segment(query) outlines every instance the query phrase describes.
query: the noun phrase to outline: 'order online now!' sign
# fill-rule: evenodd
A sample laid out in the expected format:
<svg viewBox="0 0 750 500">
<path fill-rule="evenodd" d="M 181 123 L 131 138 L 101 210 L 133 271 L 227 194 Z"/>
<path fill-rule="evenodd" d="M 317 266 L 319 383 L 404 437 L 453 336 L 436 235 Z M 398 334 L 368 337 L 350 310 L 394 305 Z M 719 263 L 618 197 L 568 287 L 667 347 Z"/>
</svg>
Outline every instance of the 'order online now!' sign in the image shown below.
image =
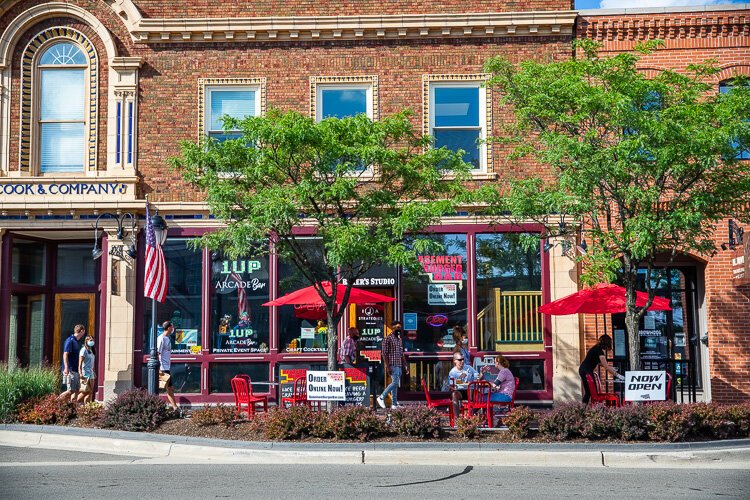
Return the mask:
<svg viewBox="0 0 750 500">
<path fill-rule="evenodd" d="M 666 399 L 667 379 L 665 371 L 625 371 L 625 401 L 663 401 Z"/>
<path fill-rule="evenodd" d="M 341 371 L 308 371 L 306 380 L 308 400 L 317 401 L 346 401 L 345 384 L 345 372 Z"/>
</svg>

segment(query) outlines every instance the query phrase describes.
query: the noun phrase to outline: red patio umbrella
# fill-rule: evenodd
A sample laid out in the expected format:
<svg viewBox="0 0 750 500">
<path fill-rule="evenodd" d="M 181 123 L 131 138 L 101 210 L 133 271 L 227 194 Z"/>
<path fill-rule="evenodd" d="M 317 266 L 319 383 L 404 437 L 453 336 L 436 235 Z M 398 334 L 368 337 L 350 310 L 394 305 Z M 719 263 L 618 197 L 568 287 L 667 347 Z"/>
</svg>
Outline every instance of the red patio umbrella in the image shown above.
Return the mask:
<svg viewBox="0 0 750 500">
<path fill-rule="evenodd" d="M 276 306 L 292 304 L 303 304 L 312 305 L 325 304 L 313 286 L 309 286 L 295 291 L 281 297 L 275 300 L 262 304 L 264 306 Z M 395 298 L 357 288 L 352 288 L 349 297 L 348 303 L 358 304 L 392 302 L 396 300 Z M 341 306 L 346 286 L 338 283 L 337 288 L 336 303 Z M 332 291 L 331 282 L 323 282 L 323 288 L 326 294 L 330 295 Z"/>
<path fill-rule="evenodd" d="M 589 314 L 603 314 L 622 313 L 626 312 L 626 289 L 618 285 L 601 283 L 591 288 L 582 290 L 544 305 L 538 308 L 539 312 L 552 315 Z M 655 297 L 648 311 L 671 310 L 669 298 Z M 645 306 L 648 300 L 648 295 L 644 292 L 637 291 L 636 296 L 636 304 L 639 308 Z"/>
</svg>

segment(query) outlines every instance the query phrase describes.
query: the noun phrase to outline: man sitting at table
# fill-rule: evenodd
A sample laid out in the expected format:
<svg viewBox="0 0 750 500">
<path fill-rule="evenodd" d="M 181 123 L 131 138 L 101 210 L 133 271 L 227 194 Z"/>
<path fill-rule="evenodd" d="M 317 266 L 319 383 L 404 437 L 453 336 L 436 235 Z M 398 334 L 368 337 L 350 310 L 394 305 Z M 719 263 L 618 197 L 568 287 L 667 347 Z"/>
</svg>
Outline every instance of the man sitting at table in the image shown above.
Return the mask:
<svg viewBox="0 0 750 500">
<path fill-rule="evenodd" d="M 466 365 L 464 357 L 462 353 L 458 352 L 453 354 L 453 362 L 454 366 L 449 373 L 449 379 L 453 387 L 452 396 L 454 415 L 460 415 L 459 410 L 462 395 L 459 389 L 465 389 L 467 383 L 478 380 L 478 374 L 471 366 Z"/>
</svg>

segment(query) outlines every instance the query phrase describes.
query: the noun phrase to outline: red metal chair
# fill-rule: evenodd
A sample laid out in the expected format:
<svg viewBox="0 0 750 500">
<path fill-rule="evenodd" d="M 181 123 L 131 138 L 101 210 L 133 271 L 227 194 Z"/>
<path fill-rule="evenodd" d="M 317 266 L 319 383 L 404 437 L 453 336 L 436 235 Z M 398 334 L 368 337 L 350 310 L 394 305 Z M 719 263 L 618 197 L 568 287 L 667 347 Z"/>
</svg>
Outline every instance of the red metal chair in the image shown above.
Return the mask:
<svg viewBox="0 0 750 500">
<path fill-rule="evenodd" d="M 268 412 L 268 399 L 266 395 L 254 395 L 252 391 L 252 383 L 249 376 L 244 374 L 236 376 L 231 380 L 231 384 L 234 395 L 237 411 L 237 415 L 241 414 L 243 405 L 247 405 L 248 418 L 253 418 L 255 413 L 255 405 L 262 402 L 264 411 Z"/>
<path fill-rule="evenodd" d="M 518 377 L 515 377 L 515 385 L 513 393 L 511 399 L 511 401 L 507 402 L 495 402 L 491 401 L 490 403 L 493 407 L 494 411 L 494 406 L 498 406 L 505 407 L 509 410 L 515 408 L 515 403 L 516 395 L 520 380 Z"/>
<path fill-rule="evenodd" d="M 468 416 L 472 416 L 475 410 L 483 410 L 486 417 L 488 427 L 492 427 L 493 419 L 492 405 L 490 401 L 490 396 L 492 392 L 492 384 L 486 380 L 471 381 L 468 386 L 468 396 L 467 401 L 464 405 L 464 413 Z"/>
<path fill-rule="evenodd" d="M 321 409 L 321 401 L 311 401 L 307 399 L 306 384 L 306 376 L 296 377 L 294 381 L 292 395 L 287 397 L 282 398 L 282 406 L 286 406 L 288 402 L 290 406 L 299 405 L 304 405 L 312 408 L 314 405 L 317 410 Z"/>
<path fill-rule="evenodd" d="M 597 374 L 592 375 L 590 374 L 586 374 L 586 381 L 591 395 L 590 402 L 593 403 L 603 403 L 607 406 L 621 407 L 619 395 L 612 393 L 602 393 L 599 389 L 599 379 Z"/>
<path fill-rule="evenodd" d="M 447 407 L 449 412 L 449 418 L 450 426 L 454 428 L 454 416 L 452 400 L 450 398 L 444 399 L 432 399 L 430 394 L 425 380 L 422 380 L 422 387 L 425 394 L 427 406 L 431 408 L 440 408 Z"/>
</svg>

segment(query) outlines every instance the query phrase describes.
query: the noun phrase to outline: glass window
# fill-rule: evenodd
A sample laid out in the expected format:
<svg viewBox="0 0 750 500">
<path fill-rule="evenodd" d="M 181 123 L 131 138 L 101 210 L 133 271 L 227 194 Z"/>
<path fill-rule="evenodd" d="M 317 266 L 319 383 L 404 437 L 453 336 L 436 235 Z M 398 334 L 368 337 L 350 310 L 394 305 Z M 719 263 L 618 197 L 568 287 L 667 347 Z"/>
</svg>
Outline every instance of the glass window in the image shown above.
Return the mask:
<svg viewBox="0 0 750 500">
<path fill-rule="evenodd" d="M 522 233 L 504 233 L 502 234 L 477 234 L 476 239 L 476 269 L 477 321 L 479 348 L 486 351 L 499 351 L 511 344 L 543 343 L 543 327 L 542 316 L 536 311 L 541 304 L 541 255 L 538 241 L 532 240 Z"/>
<path fill-rule="evenodd" d="M 313 306 L 289 306 L 278 306 L 279 351 L 291 353 L 316 353 L 327 352 L 326 317 L 325 308 Z M 310 285 L 293 263 L 284 259 L 279 259 L 279 297 Z M 310 259 L 311 267 L 320 269 L 324 265 L 321 240 L 312 238 L 298 240 Z"/>
<path fill-rule="evenodd" d="M 750 145 L 742 143 L 738 141 L 733 141 L 732 146 L 737 152 L 736 158 L 741 159 L 750 159 Z M 731 92 L 733 85 L 731 81 L 725 81 L 721 82 L 719 87 L 720 93 L 725 94 Z"/>
<path fill-rule="evenodd" d="M 38 285 L 44 285 L 46 281 L 46 247 L 44 243 L 33 241 L 29 241 L 14 239 L 12 251 L 12 279 L 13 283 Z"/>
<path fill-rule="evenodd" d="M 223 120 L 225 116 L 240 119 L 259 115 L 257 92 L 255 88 L 222 86 L 222 87 L 207 88 L 206 104 L 206 128 L 208 136 L 218 141 L 241 138 L 242 134 L 239 130 L 224 131 Z"/>
<path fill-rule="evenodd" d="M 372 119 L 371 89 L 370 85 L 349 86 L 337 85 L 318 85 L 318 116 L 315 118 L 319 121 L 328 118 L 342 118 L 351 117 L 361 114 L 365 114 Z"/>
<path fill-rule="evenodd" d="M 202 252 L 193 250 L 187 246 L 188 239 L 168 239 L 163 248 L 168 271 L 169 283 L 167 296 L 164 303 L 157 303 L 157 335 L 161 334 L 162 329 L 160 325 L 167 320 L 172 321 L 176 331 L 173 337 L 172 353 L 190 353 L 191 349 L 198 350 L 201 345 L 201 323 L 202 319 L 201 294 L 202 272 Z M 153 338 L 151 334 L 151 308 L 154 301 L 146 298 L 144 310 L 144 350 L 149 353 Z"/>
<path fill-rule="evenodd" d="M 91 250 L 91 246 L 87 244 L 59 244 L 57 251 L 57 279 L 56 281 L 58 286 L 84 286 L 96 284 L 96 265 L 99 261 L 92 260 Z"/>
<path fill-rule="evenodd" d="M 228 260 L 219 257 L 212 261 L 211 283 L 211 348 L 213 353 L 265 353 L 269 351 L 269 308 L 261 305 L 269 300 L 269 270 L 267 257 L 250 257 L 233 260 Z"/>
<path fill-rule="evenodd" d="M 545 365 L 543 360 L 509 360 L 510 366 L 509 368 L 515 377 L 519 379 L 518 391 L 522 390 L 541 391 L 545 390 Z"/>
<path fill-rule="evenodd" d="M 43 362 L 44 344 L 44 326 L 45 296 L 40 294 L 31 296 L 23 295 L 12 295 L 10 302 L 10 314 L 8 348 L 8 366 L 12 368 L 18 366 L 24 367 L 31 366 L 41 366 Z"/>
<path fill-rule="evenodd" d="M 231 383 L 231 379 L 239 374 L 244 374 L 249 375 L 253 383 L 253 392 L 263 393 L 274 392 L 268 384 L 256 384 L 256 382 L 269 382 L 269 363 L 210 363 L 210 393 L 232 393 Z"/>
<path fill-rule="evenodd" d="M 410 363 L 410 370 L 409 377 L 402 379 L 402 390 L 414 392 L 422 392 L 422 381 L 425 381 L 430 391 L 446 392 L 450 390 L 450 382 L 448 375 L 452 367 L 452 362 L 447 360 L 412 360 Z M 406 381 L 406 387 L 403 386 Z"/>
<path fill-rule="evenodd" d="M 40 71 L 40 103 L 39 107 L 40 147 L 40 157 L 39 164 L 40 172 L 79 172 L 84 170 L 86 107 L 85 102 L 87 63 L 86 57 L 76 45 L 65 42 L 52 45 L 42 55 L 39 61 Z"/>
<path fill-rule="evenodd" d="M 484 138 L 484 107 L 483 103 L 484 89 L 480 87 L 479 83 L 459 84 L 437 84 L 432 86 L 430 95 L 431 133 L 435 140 L 435 148 L 445 147 L 455 151 L 464 150 L 464 161 L 473 165 L 474 169 L 483 169 L 484 162 L 482 158 L 484 148 L 480 141 Z"/>
<path fill-rule="evenodd" d="M 465 327 L 467 320 L 467 269 L 466 234 L 438 234 L 429 237 L 443 245 L 444 249 L 442 253 L 434 255 L 419 255 L 421 270 L 416 274 L 405 271 L 402 284 L 403 290 L 403 312 L 417 314 L 417 332 L 407 331 L 405 335 L 404 346 L 407 351 L 421 351 L 426 352 L 451 351 L 453 347 L 452 328 L 457 324 Z"/>
<path fill-rule="evenodd" d="M 185 363 L 171 362 L 170 373 L 175 393 L 190 394 L 199 394 L 201 391 L 201 363 Z M 148 369 L 145 363 L 142 366 L 142 380 L 141 384 L 144 388 L 147 384 L 148 378 Z"/>
</svg>

